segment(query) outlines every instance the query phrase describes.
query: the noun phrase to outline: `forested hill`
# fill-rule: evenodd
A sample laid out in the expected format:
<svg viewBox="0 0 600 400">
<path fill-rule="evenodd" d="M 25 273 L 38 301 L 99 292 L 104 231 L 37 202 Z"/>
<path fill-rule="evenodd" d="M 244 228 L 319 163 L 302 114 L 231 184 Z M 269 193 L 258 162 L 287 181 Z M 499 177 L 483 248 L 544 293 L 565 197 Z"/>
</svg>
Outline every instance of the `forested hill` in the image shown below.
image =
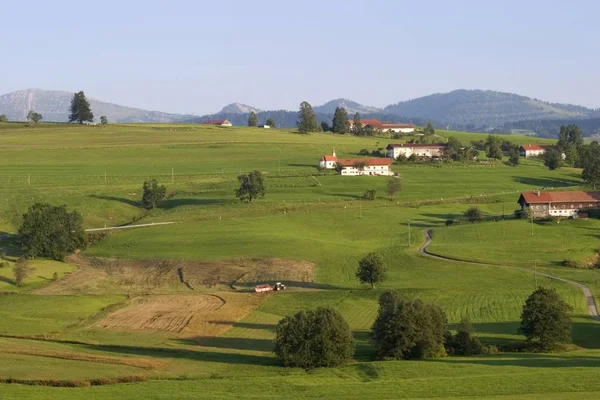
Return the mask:
<svg viewBox="0 0 600 400">
<path fill-rule="evenodd" d="M 509 123 L 505 124 L 502 128 L 494 130 L 494 132 L 501 133 L 507 133 L 516 130 L 535 132 L 537 136 L 553 138 L 556 138 L 560 130 L 560 126 L 574 124 L 580 127 L 584 136 L 590 136 L 600 132 L 600 118 L 591 118 L 587 119 L 557 119 L 535 120 L 528 120 Z"/>
<path fill-rule="evenodd" d="M 509 93 L 479 90 L 456 90 L 448 93 L 436 94 L 398 103 L 385 107 L 384 112 L 389 114 L 404 115 L 437 121 L 443 124 L 464 128 L 499 127 L 508 123 L 525 120 L 566 119 L 588 118 L 598 115 L 599 111 L 576 105 L 550 103 L 527 97 Z"/>
</svg>

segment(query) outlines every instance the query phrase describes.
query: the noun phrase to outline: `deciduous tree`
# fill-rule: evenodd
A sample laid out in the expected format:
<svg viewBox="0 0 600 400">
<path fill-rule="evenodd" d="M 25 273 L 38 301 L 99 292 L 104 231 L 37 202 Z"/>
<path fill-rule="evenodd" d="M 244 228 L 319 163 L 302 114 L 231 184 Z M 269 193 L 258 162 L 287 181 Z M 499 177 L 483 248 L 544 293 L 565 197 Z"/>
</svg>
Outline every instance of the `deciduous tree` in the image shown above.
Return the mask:
<svg viewBox="0 0 600 400">
<path fill-rule="evenodd" d="M 275 120 L 272 118 L 268 118 L 266 122 L 266 125 L 270 127 L 271 128 L 275 128 L 277 127 L 276 124 Z"/>
<path fill-rule="evenodd" d="M 0 122 L 8 122 L 8 117 L 4 114 L 0 114 Z"/>
<path fill-rule="evenodd" d="M 74 94 L 71 103 L 70 109 L 69 122 L 77 122 L 81 124 L 85 122 L 93 122 L 94 115 L 92 112 L 89 101 L 87 99 L 83 91 Z"/>
<path fill-rule="evenodd" d="M 542 350 L 550 350 L 571 342 L 571 330 L 572 324 L 570 316 L 571 308 L 558 294 L 554 288 L 548 289 L 540 287 L 533 292 L 525 302 L 521 316 L 521 324 L 519 332 L 525 335 L 528 342 L 538 346 Z"/>
<path fill-rule="evenodd" d="M 37 124 L 39 121 L 43 119 L 43 116 L 40 114 L 32 110 L 30 110 L 27 115 L 27 120 L 29 121 Z"/>
<path fill-rule="evenodd" d="M 104 115 L 100 117 L 100 121 L 101 125 L 105 125 L 108 124 L 108 120 L 106 116 L 104 116 Z"/>
<path fill-rule="evenodd" d="M 142 204 L 145 209 L 150 210 L 158 207 L 166 197 L 167 188 L 163 185 L 159 185 L 156 179 L 152 179 L 152 180 L 144 182 L 143 187 L 143 193 Z"/>
<path fill-rule="evenodd" d="M 553 170 L 561 168 L 563 162 L 561 153 L 557 150 L 552 148 L 547 150 L 544 153 L 544 165 L 550 169 L 551 170 Z"/>
<path fill-rule="evenodd" d="M 466 217 L 468 221 L 472 223 L 479 222 L 483 221 L 483 214 L 479 208 L 475 207 L 471 207 L 464 213 L 465 219 Z"/>
<path fill-rule="evenodd" d="M 361 117 L 359 113 L 357 112 L 356 112 L 353 119 L 352 133 L 356 135 L 362 135 L 363 130 L 363 126 L 361 121 Z"/>
<path fill-rule="evenodd" d="M 394 199 L 397 193 L 401 191 L 402 186 L 401 181 L 399 177 L 390 177 L 387 182 L 387 192 L 390 199 L 390 201 Z"/>
<path fill-rule="evenodd" d="M 310 369 L 320 367 L 334 367 L 346 364 L 353 356 L 355 349 L 355 344 L 350 327 L 337 310 L 330 307 L 320 307 L 315 310 L 301 311 L 292 316 L 287 317 L 279 321 L 276 330 L 275 347 L 274 351 L 283 366 Z"/>
<path fill-rule="evenodd" d="M 376 286 L 374 285 L 386 281 L 386 266 L 381 256 L 376 253 L 369 253 L 360 260 L 358 264 L 358 269 L 356 273 L 356 276 L 361 283 L 366 283 L 370 285 L 372 290 Z"/>
<path fill-rule="evenodd" d="M 235 190 L 236 197 L 245 202 L 250 203 L 255 199 L 264 197 L 265 191 L 262 172 L 256 170 L 246 175 L 242 175 L 238 176 L 238 180 L 240 184 L 239 188 Z"/>
<path fill-rule="evenodd" d="M 492 135 L 488 135 L 484 145 L 485 150 L 488 158 L 492 158 L 500 160 L 502 159 L 503 155 L 501 147 L 501 142 L 500 138 Z"/>
</svg>

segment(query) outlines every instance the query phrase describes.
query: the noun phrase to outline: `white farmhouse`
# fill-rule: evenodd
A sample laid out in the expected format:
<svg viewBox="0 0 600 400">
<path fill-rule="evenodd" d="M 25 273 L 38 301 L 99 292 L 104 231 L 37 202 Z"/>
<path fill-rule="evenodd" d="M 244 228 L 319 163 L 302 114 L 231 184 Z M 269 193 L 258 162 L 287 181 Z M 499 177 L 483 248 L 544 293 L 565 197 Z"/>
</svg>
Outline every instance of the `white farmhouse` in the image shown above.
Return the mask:
<svg viewBox="0 0 600 400">
<path fill-rule="evenodd" d="M 343 168 L 340 174 L 343 176 L 360 176 L 364 175 L 371 176 L 385 176 L 394 175 L 390 168 L 392 163 L 392 159 L 386 158 L 360 158 L 358 159 L 349 159 L 339 160 L 338 163 L 342 164 Z"/>
<path fill-rule="evenodd" d="M 397 159 L 400 155 L 404 155 L 406 157 L 410 157 L 413 153 L 418 157 L 428 157 L 426 158 L 441 157 L 445 144 L 434 144 L 408 143 L 403 144 L 389 144 L 386 149 L 388 158 Z"/>
<path fill-rule="evenodd" d="M 545 150 L 546 149 L 541 146 L 537 145 L 522 145 L 520 148 L 520 152 L 521 156 L 526 157 L 534 157 L 545 154 Z"/>
</svg>

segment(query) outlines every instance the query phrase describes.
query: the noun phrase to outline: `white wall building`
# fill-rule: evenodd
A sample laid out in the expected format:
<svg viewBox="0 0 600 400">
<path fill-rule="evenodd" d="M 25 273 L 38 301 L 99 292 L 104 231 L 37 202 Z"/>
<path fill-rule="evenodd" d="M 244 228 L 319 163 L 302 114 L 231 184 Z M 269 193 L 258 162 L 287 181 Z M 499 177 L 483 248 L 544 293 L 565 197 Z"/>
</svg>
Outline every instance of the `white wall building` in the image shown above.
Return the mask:
<svg viewBox="0 0 600 400">
<path fill-rule="evenodd" d="M 325 155 L 320 159 L 319 164 L 319 168 L 324 169 L 335 169 L 336 164 L 338 161 L 336 154 L 335 149 L 333 149 L 332 155 Z"/>
<path fill-rule="evenodd" d="M 387 176 L 394 175 L 390 168 L 392 163 L 392 160 L 388 158 L 360 158 L 358 159 L 353 159 L 339 160 L 338 162 L 344 166 L 341 172 L 341 176 L 360 176 L 364 175 L 371 176 Z"/>
<path fill-rule="evenodd" d="M 406 157 L 410 157 L 413 153 L 418 157 L 425 157 L 429 158 L 436 157 L 441 157 L 445 145 L 441 144 L 413 144 L 408 143 L 404 144 L 389 144 L 386 149 L 388 158 L 397 159 L 400 155 L 404 155 Z"/>
<path fill-rule="evenodd" d="M 524 145 L 520 147 L 520 152 L 521 156 L 526 157 L 536 157 L 545 153 L 545 149 L 542 147 L 538 145 Z"/>
</svg>

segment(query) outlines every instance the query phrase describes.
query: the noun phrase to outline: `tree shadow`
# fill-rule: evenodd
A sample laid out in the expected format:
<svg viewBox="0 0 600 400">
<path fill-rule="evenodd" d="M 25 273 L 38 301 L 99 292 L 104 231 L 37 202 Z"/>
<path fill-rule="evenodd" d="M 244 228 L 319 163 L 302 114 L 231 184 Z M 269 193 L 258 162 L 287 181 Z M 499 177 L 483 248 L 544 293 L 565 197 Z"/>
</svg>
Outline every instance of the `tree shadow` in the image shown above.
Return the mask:
<svg viewBox="0 0 600 400">
<path fill-rule="evenodd" d="M 112 196 L 96 195 L 90 195 L 89 197 L 102 200 L 114 201 L 123 203 L 132 206 L 136 207 L 140 207 L 141 206 L 141 202 L 131 199 L 119 197 Z"/>
<path fill-rule="evenodd" d="M 190 342 L 198 346 L 233 350 L 254 351 L 260 351 L 271 352 L 274 347 L 274 341 L 269 339 L 256 339 L 233 337 L 196 336 L 183 339 L 176 339 L 175 342 L 182 344 L 190 344 Z"/>
<path fill-rule="evenodd" d="M 310 164 L 292 163 L 287 163 L 284 165 L 291 167 L 312 167 L 316 169 L 317 165 L 316 163 L 314 164 Z"/>
<path fill-rule="evenodd" d="M 0 276 L 0 282 L 4 282 L 9 284 L 16 285 L 16 283 L 13 279 L 7 278 L 9 277 Z"/>
<path fill-rule="evenodd" d="M 228 202 L 228 201 L 217 199 L 208 199 L 186 198 L 182 198 L 178 199 L 172 198 L 174 199 L 168 199 L 161 202 L 159 209 L 172 209 L 177 207 L 186 206 L 206 206 L 210 205 L 223 204 Z"/>
<path fill-rule="evenodd" d="M 562 178 L 548 178 L 526 177 L 513 177 L 513 181 L 526 185 L 533 186 L 539 188 L 552 188 L 574 186 L 582 185 L 583 184 L 582 180 L 578 180 Z"/>
<path fill-rule="evenodd" d="M 491 366 L 511 366 L 537 368 L 562 368 L 569 367 L 582 368 L 580 367 L 595 368 L 600 367 L 600 357 L 572 356 L 563 356 L 540 353 L 507 353 L 503 354 L 464 358 L 458 357 L 452 357 L 444 359 L 435 359 L 434 361 L 442 362 L 459 365 L 460 364 L 477 364 Z"/>
<path fill-rule="evenodd" d="M 19 237 L 18 235 L 5 232 L 0 232 L 0 252 L 7 256 L 12 257 L 19 257 L 23 254 L 22 250 L 20 246 Z"/>
<path fill-rule="evenodd" d="M 230 325 L 237 328 L 251 329 L 262 330 L 275 331 L 277 325 L 273 324 L 267 324 L 247 323 L 243 322 L 225 321 L 209 321 L 209 323 L 220 325 Z"/>
</svg>

